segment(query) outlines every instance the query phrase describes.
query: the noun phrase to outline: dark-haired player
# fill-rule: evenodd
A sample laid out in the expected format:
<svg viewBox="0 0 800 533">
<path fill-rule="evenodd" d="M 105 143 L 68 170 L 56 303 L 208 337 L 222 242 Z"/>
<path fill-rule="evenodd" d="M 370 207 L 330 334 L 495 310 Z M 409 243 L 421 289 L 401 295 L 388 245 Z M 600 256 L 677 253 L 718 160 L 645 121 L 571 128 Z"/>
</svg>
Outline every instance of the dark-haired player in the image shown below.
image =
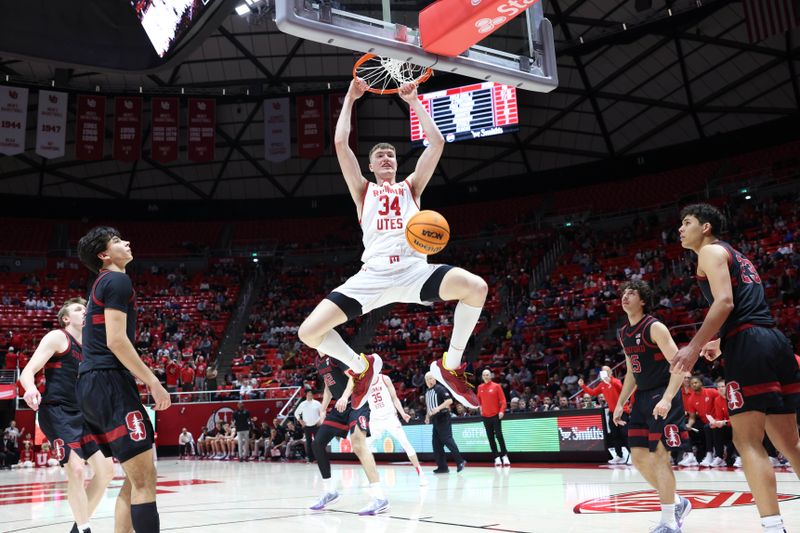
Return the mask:
<svg viewBox="0 0 800 533">
<path fill-rule="evenodd" d="M 784 531 L 777 498 L 776 477 L 762 442 L 765 431 L 772 443 L 790 462 L 795 472 L 800 474 L 800 445 L 796 416 L 800 401 L 800 372 L 790 342 L 775 326 L 764 292 L 760 276 L 751 261 L 727 243 L 716 238 L 724 223 L 724 217 L 718 209 L 708 204 L 694 204 L 684 208 L 681 213 L 680 239 L 682 246 L 698 254 L 697 276 L 699 285 L 710 306 L 702 325 L 689 344 L 679 351 L 672 363 L 675 372 L 690 371 L 700 355 L 712 360 L 723 354 L 728 405 L 735 446 L 740 455 L 746 478 L 754 496 L 764 532 L 779 533 Z"/>
<path fill-rule="evenodd" d="M 676 480 L 670 464 L 670 451 L 685 449 L 689 443 L 685 425 L 684 409 L 680 391 L 683 380 L 681 375 L 671 374 L 669 362 L 678 350 L 667 327 L 646 312 L 652 300 L 652 291 L 644 281 L 632 281 L 620 285 L 622 307 L 629 322 L 618 331 L 618 337 L 625 353 L 627 371 L 613 416 L 613 423 L 623 425 L 623 407 L 635 389 L 636 395 L 631 411 L 628 426 L 628 439 L 634 466 L 658 493 L 661 504 L 661 521 L 650 533 L 680 533 L 683 521 L 691 509 L 691 502 L 675 493 Z"/>
<path fill-rule="evenodd" d="M 410 218 L 418 212 L 422 194 L 433 175 L 443 151 L 445 140 L 430 116 L 418 99 L 416 85 L 412 83 L 402 85 L 398 94 L 418 116 L 428 144 L 417 161 L 414 172 L 400 182 L 396 182 L 398 166 L 395 148 L 389 143 L 378 143 L 369 151 L 369 168 L 375 178 L 374 184 L 362 175 L 357 158 L 348 145 L 352 109 L 356 100 L 362 97 L 368 87 L 363 79 L 355 79 L 350 84 L 335 130 L 335 148 L 344 179 L 355 205 L 363 236 L 362 269 L 320 302 L 299 327 L 298 336 L 304 344 L 345 364 L 354 378 L 352 401 L 356 409 L 366 404 L 368 391 L 373 378 L 381 372 L 382 360 L 377 354 L 361 356 L 348 346 L 334 328 L 340 324 L 388 304 L 397 302 L 416 303 L 458 300 L 454 313 L 452 334 L 448 350 L 441 359 L 431 362 L 430 370 L 451 392 L 455 399 L 467 406 L 478 409 L 479 403 L 472 384 L 468 380 L 462 358 L 467 343 L 480 316 L 488 290 L 486 282 L 478 276 L 460 268 L 443 265 L 428 264 L 427 257 L 408 246 L 404 230 Z"/>
<path fill-rule="evenodd" d="M 115 515 L 115 527 L 117 532 L 156 533 L 161 530 L 156 503 L 156 472 L 153 460 L 153 429 L 139 396 L 134 376 L 142 381 L 150 389 L 157 411 L 170 407 L 170 397 L 157 378 L 141 360 L 133 345 L 136 329 L 135 293 L 130 279 L 125 272 L 126 265 L 133 259 L 129 242 L 122 239 L 118 231 L 110 227 L 95 227 L 79 240 L 78 249 L 79 258 L 90 270 L 98 275 L 91 288 L 83 333 L 83 360 L 80 364 L 77 391 L 78 403 L 91 433 L 85 439 L 94 440 L 106 457 L 113 456 L 120 462 L 127 476 L 117 500 Z"/>
<path fill-rule="evenodd" d="M 330 357 L 322 356 L 316 360 L 317 370 L 325 385 L 322 402 L 320 408 L 321 425 L 313 442 L 314 452 L 323 481 L 323 494 L 317 502 L 309 508 L 313 510 L 322 510 L 338 501 L 340 497 L 331 475 L 330 461 L 326 448 L 331 439 L 349 437 L 352 448 L 362 465 L 367 476 L 373 501 L 359 512 L 360 515 L 375 515 L 389 510 L 389 503 L 383 492 L 374 457 L 368 445 L 370 409 L 367 404 L 357 408 L 349 402 L 353 386 L 352 377 L 346 374 L 342 364 Z M 332 399 L 336 400 L 334 408 L 326 414 L 327 407 Z"/>
<path fill-rule="evenodd" d="M 113 476 L 113 461 L 102 455 L 96 443 L 92 440 L 84 441 L 85 432 L 84 419 L 77 402 L 75 390 L 79 363 L 82 359 L 81 344 L 86 302 L 81 298 L 73 298 L 64 302 L 57 315 L 60 328 L 49 332 L 42 339 L 32 357 L 20 375 L 20 382 L 25 389 L 24 400 L 31 409 L 38 412 L 39 423 L 46 437 L 52 444 L 53 457 L 65 466 L 68 480 L 67 497 L 75 521 L 71 532 L 83 533 L 91 532 L 89 521 Z M 46 383 L 44 395 L 40 394 L 35 383 L 35 376 L 44 367 Z M 84 487 L 84 461 L 88 461 L 94 472 L 94 476 L 88 486 Z"/>
</svg>

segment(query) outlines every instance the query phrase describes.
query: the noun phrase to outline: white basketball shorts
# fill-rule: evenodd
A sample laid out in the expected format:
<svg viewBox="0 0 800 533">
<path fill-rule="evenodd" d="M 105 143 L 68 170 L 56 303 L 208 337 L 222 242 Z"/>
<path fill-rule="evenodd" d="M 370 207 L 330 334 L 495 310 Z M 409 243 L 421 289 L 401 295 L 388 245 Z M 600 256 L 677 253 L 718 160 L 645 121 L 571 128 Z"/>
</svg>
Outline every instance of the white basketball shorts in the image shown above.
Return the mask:
<svg viewBox="0 0 800 533">
<path fill-rule="evenodd" d="M 394 415 L 393 417 L 382 419 L 370 419 L 370 436 L 368 439 L 368 445 L 372 448 L 374 443 L 377 447 L 376 452 L 383 452 L 382 439 L 383 432 L 387 432 L 400 443 L 403 450 L 409 456 L 417 454 L 407 437 L 398 418 Z"/>
</svg>

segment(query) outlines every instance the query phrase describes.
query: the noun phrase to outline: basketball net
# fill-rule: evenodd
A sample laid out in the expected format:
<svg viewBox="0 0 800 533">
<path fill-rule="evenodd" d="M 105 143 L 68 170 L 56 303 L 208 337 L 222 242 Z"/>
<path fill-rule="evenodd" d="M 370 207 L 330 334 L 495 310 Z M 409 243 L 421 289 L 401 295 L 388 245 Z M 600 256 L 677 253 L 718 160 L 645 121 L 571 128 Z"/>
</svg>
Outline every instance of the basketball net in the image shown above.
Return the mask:
<svg viewBox="0 0 800 533">
<path fill-rule="evenodd" d="M 377 94 L 396 94 L 401 86 L 408 83 L 420 84 L 427 80 L 432 74 L 432 69 L 412 64 L 398 59 L 378 56 L 369 53 L 362 56 L 356 63 L 353 69 L 353 76 L 363 79 L 368 85 L 368 91 Z"/>
</svg>

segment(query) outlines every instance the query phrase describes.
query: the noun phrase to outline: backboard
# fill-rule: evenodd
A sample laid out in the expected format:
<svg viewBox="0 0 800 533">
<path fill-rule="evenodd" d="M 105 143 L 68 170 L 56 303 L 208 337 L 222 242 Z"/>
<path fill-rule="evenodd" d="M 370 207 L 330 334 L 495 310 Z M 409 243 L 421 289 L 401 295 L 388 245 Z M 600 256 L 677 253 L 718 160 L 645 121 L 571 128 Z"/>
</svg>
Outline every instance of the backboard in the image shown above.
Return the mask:
<svg viewBox="0 0 800 533">
<path fill-rule="evenodd" d="M 558 86 L 558 81 L 552 25 L 544 16 L 540 1 L 528 9 L 510 31 L 517 31 L 519 35 L 511 52 L 477 44 L 455 57 L 445 57 L 428 53 L 422 48 L 417 27 L 417 13 L 412 10 L 401 14 L 396 7 L 394 13 L 388 14 L 388 2 L 384 0 L 384 11 L 355 12 L 335 7 L 336 3 L 325 0 L 275 0 L 276 23 L 280 31 L 308 40 L 381 56 L 394 58 L 439 71 L 450 72 L 485 81 L 493 81 L 536 92 L 550 92 Z"/>
</svg>

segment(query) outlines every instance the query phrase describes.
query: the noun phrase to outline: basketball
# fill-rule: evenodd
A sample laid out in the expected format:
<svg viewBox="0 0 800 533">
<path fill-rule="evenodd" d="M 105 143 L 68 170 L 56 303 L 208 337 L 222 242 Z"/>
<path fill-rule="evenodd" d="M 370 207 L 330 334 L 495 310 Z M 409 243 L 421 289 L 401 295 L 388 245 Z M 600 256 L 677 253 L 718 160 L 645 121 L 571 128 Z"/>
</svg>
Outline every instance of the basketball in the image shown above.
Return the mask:
<svg viewBox="0 0 800 533">
<path fill-rule="evenodd" d="M 450 230 L 449 225 L 444 217 L 437 212 L 430 210 L 423 210 L 414 215 L 409 221 L 406 227 L 406 238 L 410 246 L 415 250 L 426 255 L 431 255 L 440 252 L 448 243 L 450 236 Z"/>
</svg>

